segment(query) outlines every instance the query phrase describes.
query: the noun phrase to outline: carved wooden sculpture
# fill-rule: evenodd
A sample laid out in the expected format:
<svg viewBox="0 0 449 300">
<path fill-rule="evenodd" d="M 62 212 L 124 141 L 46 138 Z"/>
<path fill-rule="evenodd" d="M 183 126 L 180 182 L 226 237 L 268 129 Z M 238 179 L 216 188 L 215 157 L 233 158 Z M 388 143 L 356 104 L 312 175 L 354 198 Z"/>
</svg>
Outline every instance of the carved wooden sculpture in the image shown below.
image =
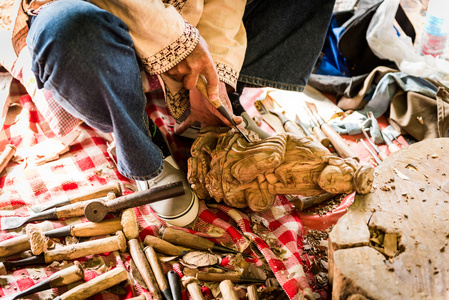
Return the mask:
<svg viewBox="0 0 449 300">
<path fill-rule="evenodd" d="M 247 142 L 233 129 L 217 127 L 209 127 L 200 131 L 198 136 L 191 148 L 192 157 L 188 160 L 188 179 L 193 189 L 200 199 L 208 199 L 213 198 L 218 202 L 223 201 L 228 205 L 239 208 L 249 207 L 255 211 L 263 211 L 271 207 L 277 194 L 293 194 L 307 196 L 313 196 L 328 192 L 335 194 L 348 193 L 355 191 L 362 194 L 367 194 L 371 190 L 374 167 L 365 165 L 361 166 L 355 159 L 343 159 L 332 155 L 328 149 L 306 137 L 300 138 L 288 133 L 281 134 L 261 140 L 255 133 L 251 132 L 247 134 L 251 142 Z"/>
</svg>

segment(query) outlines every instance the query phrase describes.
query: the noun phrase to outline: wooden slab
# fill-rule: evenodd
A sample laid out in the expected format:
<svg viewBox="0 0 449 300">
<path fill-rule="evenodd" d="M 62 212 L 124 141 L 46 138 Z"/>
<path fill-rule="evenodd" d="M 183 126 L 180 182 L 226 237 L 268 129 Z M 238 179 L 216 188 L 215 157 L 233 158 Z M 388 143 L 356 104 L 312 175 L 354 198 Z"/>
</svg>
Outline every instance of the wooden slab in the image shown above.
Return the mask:
<svg viewBox="0 0 449 300">
<path fill-rule="evenodd" d="M 329 278 L 333 284 L 332 299 L 362 298 L 375 299 L 449 299 L 449 139 L 441 138 L 417 143 L 394 153 L 376 168 L 372 194 L 357 195 L 353 204 L 335 226 L 329 236 Z"/>
</svg>

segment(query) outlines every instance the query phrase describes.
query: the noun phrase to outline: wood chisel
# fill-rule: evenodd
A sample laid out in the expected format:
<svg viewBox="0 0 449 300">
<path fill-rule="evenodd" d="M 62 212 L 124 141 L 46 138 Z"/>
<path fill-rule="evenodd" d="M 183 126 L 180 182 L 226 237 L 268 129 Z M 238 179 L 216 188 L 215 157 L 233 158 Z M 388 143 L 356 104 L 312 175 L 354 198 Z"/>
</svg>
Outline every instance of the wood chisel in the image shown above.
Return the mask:
<svg viewBox="0 0 449 300">
<path fill-rule="evenodd" d="M 237 130 L 244 138 L 249 144 L 251 142 L 250 141 L 248 137 L 243 133 L 234 121 L 232 117 L 227 110 L 223 105 L 220 100 L 221 99 L 215 99 L 217 100 L 213 101 L 209 98 L 207 91 L 207 82 L 203 75 L 200 74 L 198 78 L 197 86 L 196 86 L 203 96 L 221 113 Z"/>
<path fill-rule="evenodd" d="M 279 118 L 282 123 L 285 130 L 285 131 L 293 134 L 301 138 L 306 136 L 305 132 L 300 128 L 292 121 L 285 116 L 284 111 L 280 110 L 269 110 L 270 113 L 275 115 Z"/>
<path fill-rule="evenodd" d="M 376 152 L 381 161 L 384 161 L 388 156 L 382 151 L 377 146 L 369 137 L 365 130 L 364 130 L 363 126 L 359 125 L 361 130 L 365 137 Z"/>
</svg>

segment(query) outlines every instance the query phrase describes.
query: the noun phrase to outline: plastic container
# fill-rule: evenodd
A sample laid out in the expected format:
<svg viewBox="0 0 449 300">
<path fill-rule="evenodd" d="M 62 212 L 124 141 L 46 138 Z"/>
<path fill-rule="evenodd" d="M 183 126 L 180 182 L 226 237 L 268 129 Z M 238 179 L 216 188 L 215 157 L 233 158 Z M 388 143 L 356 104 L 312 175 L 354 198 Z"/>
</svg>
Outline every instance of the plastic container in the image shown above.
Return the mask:
<svg viewBox="0 0 449 300">
<path fill-rule="evenodd" d="M 444 57 L 447 48 L 449 37 L 449 0 L 430 0 L 428 7 L 420 44 L 419 51 L 420 55 L 431 55 L 435 57 Z"/>
</svg>

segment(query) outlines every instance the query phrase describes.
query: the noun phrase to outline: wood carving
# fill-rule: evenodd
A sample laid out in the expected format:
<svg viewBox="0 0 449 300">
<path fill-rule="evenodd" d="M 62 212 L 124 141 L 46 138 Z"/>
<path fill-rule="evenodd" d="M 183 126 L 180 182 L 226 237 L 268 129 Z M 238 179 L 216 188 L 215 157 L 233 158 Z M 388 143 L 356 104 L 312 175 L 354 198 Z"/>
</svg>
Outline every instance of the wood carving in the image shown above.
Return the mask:
<svg viewBox="0 0 449 300">
<path fill-rule="evenodd" d="M 366 195 L 356 195 L 355 200 L 347 212 L 334 227 L 329 236 L 329 277 L 333 284 L 332 299 L 449 299 L 449 280 L 447 263 L 449 259 L 448 243 L 449 239 L 449 175 L 448 171 L 449 157 L 449 139 L 441 138 L 413 144 L 392 154 L 376 168 L 376 174 L 373 184 L 373 191 Z"/>
<path fill-rule="evenodd" d="M 307 196 L 314 196 L 328 192 L 334 194 L 343 194 L 355 191 L 362 194 L 368 193 L 372 185 L 374 170 L 372 166 L 360 165 L 355 159 L 349 158 L 345 159 L 333 156 L 327 148 L 307 137 L 300 138 L 288 133 L 284 133 L 262 140 L 254 133 L 250 131 L 246 134 L 252 143 L 247 142 L 233 129 L 218 127 L 209 127 L 200 131 L 191 149 L 192 156 L 188 162 L 188 179 L 195 193 L 202 199 L 214 198 L 218 202 L 223 201 L 228 205 L 239 208 L 249 207 L 256 212 L 267 210 L 274 202 L 276 195 L 283 194 L 293 194 Z"/>
</svg>

